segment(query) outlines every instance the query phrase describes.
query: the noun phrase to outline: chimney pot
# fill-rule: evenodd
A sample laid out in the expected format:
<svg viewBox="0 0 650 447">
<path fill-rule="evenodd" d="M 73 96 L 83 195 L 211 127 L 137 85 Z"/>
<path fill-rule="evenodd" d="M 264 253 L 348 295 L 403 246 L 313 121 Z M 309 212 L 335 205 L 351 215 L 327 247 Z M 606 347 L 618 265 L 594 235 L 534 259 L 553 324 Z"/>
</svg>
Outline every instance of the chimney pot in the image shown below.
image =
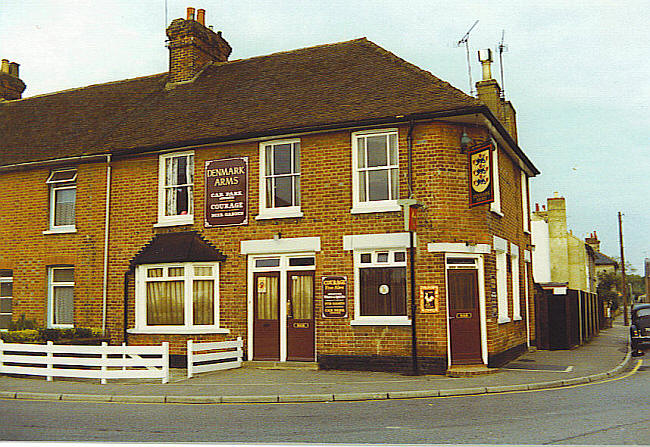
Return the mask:
<svg viewBox="0 0 650 447">
<path fill-rule="evenodd" d="M 187 20 L 194 20 L 195 8 L 191 7 L 187 7 Z"/>
<path fill-rule="evenodd" d="M 14 77 L 17 78 L 19 78 L 19 64 L 15 62 L 11 62 L 9 65 L 9 74 Z"/>
<path fill-rule="evenodd" d="M 478 55 L 479 60 L 482 64 L 483 76 L 484 81 L 492 79 L 491 68 L 491 63 L 493 62 L 492 53 L 491 49 L 485 49 L 483 50 L 479 50 Z"/>
<path fill-rule="evenodd" d="M 205 9 L 198 9 L 197 12 L 197 20 L 200 24 L 205 26 Z"/>
<path fill-rule="evenodd" d="M 537 204 L 536 202 L 535 207 L 536 212 L 539 212 L 540 209 L 539 204 L 538 202 Z"/>
</svg>

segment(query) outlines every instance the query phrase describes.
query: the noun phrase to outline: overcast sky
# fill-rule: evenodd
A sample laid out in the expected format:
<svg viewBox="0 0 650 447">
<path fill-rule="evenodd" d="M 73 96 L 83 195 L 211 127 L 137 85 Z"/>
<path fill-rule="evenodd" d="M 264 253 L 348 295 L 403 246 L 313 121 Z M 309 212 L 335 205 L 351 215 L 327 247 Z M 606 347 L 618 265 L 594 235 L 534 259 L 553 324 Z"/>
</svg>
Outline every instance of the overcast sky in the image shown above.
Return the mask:
<svg viewBox="0 0 650 447">
<path fill-rule="evenodd" d="M 650 256 L 650 246 L 645 242 L 650 213 L 645 197 L 649 190 L 650 146 L 650 91 L 649 32 L 650 1 L 459 1 L 269 0 L 265 1 L 171 0 L 1 0 L 0 5 L 0 57 L 20 63 L 20 76 L 28 86 L 23 97 L 167 71 L 168 51 L 165 46 L 165 27 L 173 18 L 185 17 L 186 6 L 206 9 L 206 23 L 221 31 L 233 48 L 231 60 L 364 37 L 469 93 L 469 85 L 465 49 L 456 45 L 473 23 L 480 20 L 469 36 L 473 82 L 481 77 L 475 51 L 482 48 L 496 48 L 504 31 L 508 51 L 504 53 L 505 91 L 517 110 L 519 144 L 542 173 L 531 181 L 531 205 L 544 203 L 556 191 L 567 200 L 569 228 L 582 239 L 595 230 L 602 243 L 601 252 L 619 257 L 617 211 L 623 212 L 625 258 L 643 275 L 643 259 Z M 499 80 L 497 64 L 492 71 Z"/>
</svg>

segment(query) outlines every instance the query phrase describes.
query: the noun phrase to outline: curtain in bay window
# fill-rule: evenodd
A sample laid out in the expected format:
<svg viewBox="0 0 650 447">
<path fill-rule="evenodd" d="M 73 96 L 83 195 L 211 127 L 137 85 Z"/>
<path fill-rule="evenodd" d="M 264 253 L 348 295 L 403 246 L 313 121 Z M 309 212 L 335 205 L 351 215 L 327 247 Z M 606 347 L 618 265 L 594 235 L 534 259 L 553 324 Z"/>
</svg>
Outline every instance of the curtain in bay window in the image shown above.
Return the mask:
<svg viewBox="0 0 650 447">
<path fill-rule="evenodd" d="M 193 324 L 198 325 L 210 325 L 214 324 L 214 280 L 193 280 Z"/>
<path fill-rule="evenodd" d="M 147 303 L 147 325 L 184 325 L 184 281 L 151 282 L 146 283 Z"/>
</svg>

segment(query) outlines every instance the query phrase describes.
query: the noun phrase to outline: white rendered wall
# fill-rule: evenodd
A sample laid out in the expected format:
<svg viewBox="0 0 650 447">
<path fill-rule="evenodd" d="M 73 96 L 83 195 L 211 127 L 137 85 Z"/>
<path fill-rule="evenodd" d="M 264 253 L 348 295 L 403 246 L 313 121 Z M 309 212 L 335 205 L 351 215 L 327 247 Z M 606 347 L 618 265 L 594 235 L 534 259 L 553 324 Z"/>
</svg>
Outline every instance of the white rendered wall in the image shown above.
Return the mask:
<svg viewBox="0 0 650 447">
<path fill-rule="evenodd" d="M 548 223 L 543 220 L 531 220 L 531 231 L 532 243 L 535 247 L 532 254 L 533 274 L 533 278 L 536 283 L 546 283 L 551 282 L 550 249 L 549 232 Z"/>
</svg>

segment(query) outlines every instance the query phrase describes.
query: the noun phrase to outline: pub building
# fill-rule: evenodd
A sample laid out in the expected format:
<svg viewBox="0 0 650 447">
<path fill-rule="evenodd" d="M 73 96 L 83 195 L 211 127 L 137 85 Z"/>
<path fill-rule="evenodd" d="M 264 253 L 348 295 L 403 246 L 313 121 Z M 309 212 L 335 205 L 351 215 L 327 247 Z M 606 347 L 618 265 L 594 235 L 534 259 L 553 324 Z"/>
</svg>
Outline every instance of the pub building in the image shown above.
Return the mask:
<svg viewBox="0 0 650 447">
<path fill-rule="evenodd" d="M 99 327 L 113 344 L 144 345 L 169 341 L 173 362 L 183 366 L 187 340 L 220 341 L 242 337 L 247 361 L 316 362 L 320 368 L 411 371 L 415 354 L 419 372 L 440 373 L 499 366 L 535 344 L 528 181 L 539 172 L 518 145 L 514 110 L 491 75 L 491 54 L 482 53 L 483 75 L 474 98 L 364 38 L 244 59 L 229 59 L 231 47 L 222 35 L 205 26 L 205 11 L 188 8 L 187 18 L 173 20 L 168 28 L 169 72 L 24 98 L 17 63 L 3 61 L 0 82 L 0 274 L 3 287 L 1 328 L 23 315 L 45 328 Z"/>
</svg>

